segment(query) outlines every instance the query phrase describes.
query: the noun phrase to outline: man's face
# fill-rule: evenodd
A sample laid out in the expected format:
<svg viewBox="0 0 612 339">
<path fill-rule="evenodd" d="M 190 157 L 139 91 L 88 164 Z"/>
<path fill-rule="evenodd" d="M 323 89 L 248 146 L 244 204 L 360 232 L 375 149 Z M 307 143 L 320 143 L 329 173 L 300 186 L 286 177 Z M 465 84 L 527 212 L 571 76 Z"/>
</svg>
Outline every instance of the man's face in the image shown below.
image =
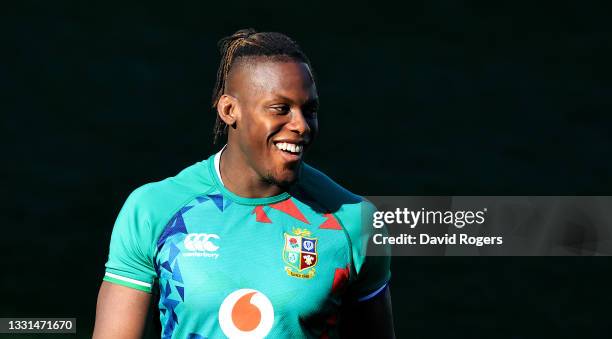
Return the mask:
<svg viewBox="0 0 612 339">
<path fill-rule="evenodd" d="M 230 142 L 236 142 L 248 164 L 262 180 L 281 186 L 288 186 L 297 179 L 305 150 L 310 146 L 317 132 L 318 126 L 317 118 L 318 100 L 317 91 L 307 64 L 293 61 L 274 61 L 262 59 L 245 63 L 232 75 L 232 90 L 237 102 L 236 128 L 230 128 Z"/>
</svg>

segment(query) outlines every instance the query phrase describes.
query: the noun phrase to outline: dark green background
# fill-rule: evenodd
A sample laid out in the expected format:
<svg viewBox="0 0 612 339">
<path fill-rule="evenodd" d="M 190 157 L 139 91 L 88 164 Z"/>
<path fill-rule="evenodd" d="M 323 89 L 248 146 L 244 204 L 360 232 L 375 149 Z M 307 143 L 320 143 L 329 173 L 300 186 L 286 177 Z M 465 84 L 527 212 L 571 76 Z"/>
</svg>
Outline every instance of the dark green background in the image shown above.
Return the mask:
<svg viewBox="0 0 612 339">
<path fill-rule="evenodd" d="M 297 40 L 311 59 L 317 76 L 321 102 L 319 139 L 307 160 L 348 188 L 363 195 L 550 195 L 611 194 L 612 177 L 610 122 L 612 91 L 610 8 L 603 2 L 563 2 L 431 1 L 396 4 L 381 1 L 336 3 L 250 1 L 146 4 L 98 2 L 36 1 L 2 6 L 0 84 L 2 103 L 2 266 L 0 316 L 62 316 L 78 318 L 78 337 L 88 337 L 92 330 L 97 290 L 102 278 L 112 224 L 126 196 L 139 185 L 170 176 L 219 149 L 212 144 L 210 97 L 218 61 L 216 41 L 242 27 L 281 31 Z M 423 258 L 394 258 L 392 286 L 396 332 L 400 338 L 473 338 L 604 337 L 612 299 L 611 260 L 604 258 Z"/>
</svg>

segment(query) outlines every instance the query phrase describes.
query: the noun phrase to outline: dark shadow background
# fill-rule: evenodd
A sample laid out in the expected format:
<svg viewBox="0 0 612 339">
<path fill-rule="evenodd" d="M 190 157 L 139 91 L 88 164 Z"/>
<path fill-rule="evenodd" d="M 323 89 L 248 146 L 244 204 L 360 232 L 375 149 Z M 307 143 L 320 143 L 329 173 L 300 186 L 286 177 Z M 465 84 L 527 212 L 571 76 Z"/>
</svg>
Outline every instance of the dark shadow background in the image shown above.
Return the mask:
<svg viewBox="0 0 612 339">
<path fill-rule="evenodd" d="M 135 187 L 170 176 L 219 149 L 212 144 L 210 97 L 219 59 L 215 41 L 244 27 L 285 32 L 299 42 L 314 64 L 321 100 L 320 137 L 307 160 L 356 193 L 367 195 L 610 195 L 612 175 L 610 120 L 612 89 L 610 6 L 605 2 L 549 2 L 445 1 L 405 2 L 400 5 L 382 1 L 336 3 L 245 1 L 224 2 L 161 3 L 41 1 L 19 2 L 2 5 L 0 82 L 2 138 L 2 266 L 0 316 L 78 317 L 78 337 L 91 336 L 97 292 L 103 274 L 112 224 L 125 198 Z M 403 258 L 394 258 L 392 287 L 396 329 L 399 338 L 470 338 L 605 337 L 611 303 L 612 263 L 608 258 Z"/>
</svg>

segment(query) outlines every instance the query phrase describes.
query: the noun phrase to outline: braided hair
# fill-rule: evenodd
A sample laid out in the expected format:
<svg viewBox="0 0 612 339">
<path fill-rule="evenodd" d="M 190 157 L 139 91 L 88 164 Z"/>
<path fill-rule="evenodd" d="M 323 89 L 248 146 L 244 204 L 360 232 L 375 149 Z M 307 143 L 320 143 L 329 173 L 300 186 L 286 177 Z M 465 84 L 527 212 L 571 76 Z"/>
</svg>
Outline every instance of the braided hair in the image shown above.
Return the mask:
<svg viewBox="0 0 612 339">
<path fill-rule="evenodd" d="M 312 68 L 308 59 L 296 42 L 284 34 L 275 32 L 256 32 L 253 28 L 239 30 L 230 36 L 222 38 L 218 43 L 218 47 L 221 55 L 221 59 L 217 73 L 217 77 L 212 97 L 212 106 L 215 112 L 219 101 L 226 88 L 228 75 L 233 65 L 240 59 L 252 57 L 258 57 L 270 60 L 286 61 L 291 60 L 306 63 L 312 71 Z M 227 125 L 217 115 L 213 131 L 215 143 L 227 133 Z"/>
</svg>

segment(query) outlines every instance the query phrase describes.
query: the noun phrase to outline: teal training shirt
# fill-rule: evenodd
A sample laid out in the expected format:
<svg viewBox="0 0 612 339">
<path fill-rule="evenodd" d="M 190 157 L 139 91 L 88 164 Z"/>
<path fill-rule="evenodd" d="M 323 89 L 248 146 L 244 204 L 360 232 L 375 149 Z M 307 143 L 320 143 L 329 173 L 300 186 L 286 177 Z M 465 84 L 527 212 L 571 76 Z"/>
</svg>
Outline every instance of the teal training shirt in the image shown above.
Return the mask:
<svg viewBox="0 0 612 339">
<path fill-rule="evenodd" d="M 104 280 L 148 292 L 159 285 L 159 307 L 163 338 L 201 338 L 280 337 L 303 338 L 337 337 L 337 314 L 342 301 L 347 298 L 362 299 L 381 291 L 390 279 L 389 257 L 366 256 L 367 242 L 372 232 L 371 221 L 361 215 L 370 215 L 374 208 L 371 203 L 347 191 L 320 172 L 304 163 L 298 181 L 289 192 L 266 198 L 242 198 L 227 190 L 218 175 L 213 157 L 188 167 L 176 176 L 138 188 L 128 197 L 114 225 Z"/>
</svg>

